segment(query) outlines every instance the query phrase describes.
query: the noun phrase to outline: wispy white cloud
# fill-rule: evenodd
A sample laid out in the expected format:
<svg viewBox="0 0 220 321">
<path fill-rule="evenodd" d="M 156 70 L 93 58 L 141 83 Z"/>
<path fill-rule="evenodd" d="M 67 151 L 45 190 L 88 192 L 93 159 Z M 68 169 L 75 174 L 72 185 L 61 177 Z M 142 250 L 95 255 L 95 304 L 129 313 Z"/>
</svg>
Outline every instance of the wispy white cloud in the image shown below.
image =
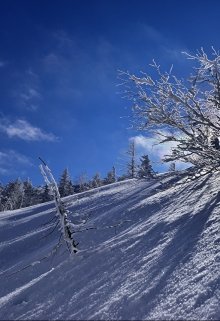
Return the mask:
<svg viewBox="0 0 220 321">
<path fill-rule="evenodd" d="M 146 137 L 142 135 L 138 135 L 136 136 L 130 138 L 130 139 L 135 141 L 136 147 L 145 152 L 157 157 L 161 160 L 164 156 L 170 153 L 173 147 L 174 148 L 176 145 L 176 143 L 174 142 L 169 142 L 161 144 L 159 144 L 159 142 L 160 140 L 158 135 L 155 135 L 150 137 Z"/>
<path fill-rule="evenodd" d="M 157 60 L 162 58 L 164 62 L 165 61 L 171 62 L 176 64 L 185 65 L 189 64 L 189 63 L 182 53 L 184 51 L 189 52 L 189 51 L 185 44 L 179 39 L 174 39 L 167 34 L 165 32 L 145 23 L 138 23 L 138 30 L 139 28 L 141 34 L 146 41 L 151 42 L 153 46 L 156 46 L 158 51 L 157 50 L 158 57 L 153 58 Z"/>
<path fill-rule="evenodd" d="M 35 127 L 25 120 L 19 119 L 12 123 L 10 123 L 7 119 L 4 119 L 0 120 L 0 131 L 1 131 L 7 134 L 9 138 L 19 138 L 26 141 L 46 141 L 53 142 L 58 140 L 58 138 L 53 134 L 44 132 L 41 128 L 37 127 Z"/>
<path fill-rule="evenodd" d="M 8 163 L 15 162 L 24 165 L 32 165 L 32 164 L 29 158 L 24 155 L 17 152 L 13 150 L 9 150 L 7 151 L 0 151 L 0 165 L 7 165 Z"/>
<path fill-rule="evenodd" d="M 22 91 L 19 94 L 19 96 L 21 103 L 25 108 L 26 109 L 32 111 L 36 111 L 38 108 L 39 99 L 40 101 L 42 98 L 42 96 L 39 91 L 35 88 L 30 87 L 26 86 L 26 88 Z"/>
<path fill-rule="evenodd" d="M 161 138 L 160 136 L 155 134 L 150 137 L 148 137 L 141 135 L 134 136 L 130 138 L 130 140 L 134 140 L 136 147 L 138 155 L 148 154 L 150 158 L 153 158 L 156 163 L 162 163 L 163 159 L 165 155 L 169 155 L 171 153 L 172 149 L 176 147 L 176 142 L 168 142 L 159 144 L 159 142 Z M 178 169 L 184 169 L 186 168 L 190 165 L 179 161 L 175 161 L 176 165 L 178 165 Z M 163 134 L 168 134 L 168 133 L 164 131 Z M 170 165 L 166 165 L 167 168 Z"/>
<path fill-rule="evenodd" d="M 6 169 L 0 166 L 0 174 L 3 175 L 7 175 L 9 173 L 9 169 Z"/>
<path fill-rule="evenodd" d="M 59 56 L 58 58 L 58 55 L 52 52 L 46 55 L 45 56 L 43 59 L 43 63 L 47 66 L 61 65 L 60 64 L 61 60 Z"/>
<path fill-rule="evenodd" d="M 47 52 L 41 60 L 42 66 L 42 72 L 52 75 L 54 80 L 53 87 L 54 95 L 63 99 L 67 98 L 72 100 L 84 97 L 85 100 L 87 96 L 83 94 L 87 89 L 91 90 L 95 85 L 96 93 L 106 91 L 106 87 L 113 86 L 117 72 L 119 51 L 112 43 L 100 37 L 95 44 L 89 40 L 87 42 L 83 42 L 78 39 L 77 41 L 72 35 L 62 30 L 50 34 L 50 40 L 52 43 L 51 50 Z M 85 89 L 82 91 L 82 87 Z"/>
<path fill-rule="evenodd" d="M 29 111 L 36 111 L 39 107 L 44 98 L 41 91 L 39 75 L 31 69 L 29 68 L 24 72 L 20 74 L 18 74 L 19 80 L 19 81 L 16 85 L 16 86 L 12 91 L 12 96 L 13 96 L 15 100 L 15 104 L 22 108 L 23 109 Z"/>
<path fill-rule="evenodd" d="M 21 168 L 26 168 L 32 166 L 34 166 L 33 165 L 30 159 L 26 156 L 13 150 L 8 150 L 4 151 L 0 151 L 0 174 L 3 175 L 9 175 L 17 173 L 18 175 L 20 172 Z"/>
<path fill-rule="evenodd" d="M 41 96 L 41 95 L 36 89 L 32 88 L 27 88 L 26 92 L 22 93 L 21 92 L 21 96 L 24 100 L 28 101 L 33 98 L 40 98 Z"/>
<path fill-rule="evenodd" d="M 163 33 L 162 33 L 158 30 L 150 25 L 144 24 L 143 23 L 139 24 L 139 28 L 140 27 L 147 38 L 155 42 L 156 43 L 163 44 L 168 42 L 167 38 L 165 37 Z"/>
</svg>

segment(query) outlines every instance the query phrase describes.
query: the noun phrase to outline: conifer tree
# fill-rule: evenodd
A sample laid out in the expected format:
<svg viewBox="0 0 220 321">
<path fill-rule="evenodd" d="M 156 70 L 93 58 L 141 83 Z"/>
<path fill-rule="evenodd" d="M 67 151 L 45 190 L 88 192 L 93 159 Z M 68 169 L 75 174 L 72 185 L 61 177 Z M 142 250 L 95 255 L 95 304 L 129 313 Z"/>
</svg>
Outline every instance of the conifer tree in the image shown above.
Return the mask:
<svg viewBox="0 0 220 321">
<path fill-rule="evenodd" d="M 34 204 L 34 189 L 32 184 L 30 180 L 28 178 L 27 180 L 23 182 L 23 198 L 22 207 L 26 207 L 30 206 Z"/>
<path fill-rule="evenodd" d="M 134 178 L 136 174 L 136 155 L 135 146 L 135 142 L 136 141 L 132 140 L 129 145 L 129 150 L 128 148 L 127 154 L 129 158 L 127 165 L 127 168 L 128 178 Z"/>
<path fill-rule="evenodd" d="M 3 195 L 4 187 L 0 182 L 0 211 L 3 211 L 4 210 L 3 203 Z"/>
<path fill-rule="evenodd" d="M 89 189 L 89 185 L 92 185 L 88 183 L 88 181 L 87 174 L 85 173 L 83 173 L 79 176 L 78 183 L 79 189 L 78 187 L 78 192 L 83 192 Z"/>
<path fill-rule="evenodd" d="M 96 173 L 93 178 L 91 182 L 91 184 L 92 188 L 96 188 L 102 186 L 103 184 L 101 177 L 99 173 Z"/>
<path fill-rule="evenodd" d="M 107 176 L 104 181 L 105 184 L 110 184 L 116 182 L 116 171 L 114 166 L 113 165 L 111 172 L 110 170 L 107 174 Z"/>
<path fill-rule="evenodd" d="M 169 172 L 175 172 L 176 168 L 175 163 L 171 163 L 169 167 Z"/>
<path fill-rule="evenodd" d="M 45 184 L 42 190 L 41 197 L 41 201 L 42 203 L 46 202 L 51 201 L 53 197 L 52 196 L 49 188 L 47 184 Z"/>
<path fill-rule="evenodd" d="M 12 181 L 8 183 L 5 187 L 3 193 L 2 191 L 3 198 L 2 198 L 4 209 L 5 210 L 12 210 L 17 209 L 22 207 L 23 199 L 24 195 L 23 184 L 20 180 L 21 179 L 17 179 L 14 181 Z"/>
<path fill-rule="evenodd" d="M 138 177 L 141 178 L 153 178 L 155 174 L 154 170 L 153 169 L 150 161 L 148 155 L 143 155 L 140 160 L 141 162 L 141 164 L 139 166 L 138 173 Z"/>
<path fill-rule="evenodd" d="M 74 193 L 74 188 L 69 174 L 67 169 L 64 169 L 63 174 L 61 176 L 59 184 L 59 188 L 60 196 L 63 197 L 70 195 Z"/>
</svg>

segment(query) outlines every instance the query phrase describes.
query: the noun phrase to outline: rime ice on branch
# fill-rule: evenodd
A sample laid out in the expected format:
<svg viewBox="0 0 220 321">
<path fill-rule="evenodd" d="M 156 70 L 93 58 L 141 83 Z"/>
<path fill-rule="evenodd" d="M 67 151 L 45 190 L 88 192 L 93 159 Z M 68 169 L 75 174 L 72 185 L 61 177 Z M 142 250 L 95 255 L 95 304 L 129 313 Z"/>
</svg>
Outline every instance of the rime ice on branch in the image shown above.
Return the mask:
<svg viewBox="0 0 220 321">
<path fill-rule="evenodd" d="M 166 155 L 164 159 L 166 162 L 178 160 L 194 164 L 196 169 L 205 167 L 211 169 L 220 167 L 220 149 L 217 141 L 220 136 L 220 54 L 212 48 L 212 56 L 210 59 L 203 49 L 194 56 L 185 53 L 187 58 L 195 61 L 196 66 L 188 80 L 178 79 L 172 72 L 172 67 L 169 72 L 162 72 L 160 66 L 153 61 L 154 75 L 156 70 L 156 78 L 142 72 L 140 78 L 127 72 L 119 72 L 119 78 L 124 82 L 120 83 L 125 87 L 124 96 L 133 102 L 133 110 L 135 117 L 135 127 L 140 130 L 146 130 L 158 134 L 161 143 L 174 142 L 175 146 L 171 151 L 170 155 Z"/>
<path fill-rule="evenodd" d="M 43 163 L 43 165 L 40 165 L 40 169 L 45 181 L 54 197 L 55 204 L 56 206 L 57 214 L 59 222 L 59 226 L 63 239 L 66 243 L 70 253 L 77 253 L 78 251 L 77 247 L 78 243 L 73 239 L 73 233 L 71 230 L 70 223 L 67 216 L 68 212 L 65 207 L 61 199 L 58 187 L 56 182 L 49 167 L 47 166 L 45 162 L 40 159 Z"/>
</svg>

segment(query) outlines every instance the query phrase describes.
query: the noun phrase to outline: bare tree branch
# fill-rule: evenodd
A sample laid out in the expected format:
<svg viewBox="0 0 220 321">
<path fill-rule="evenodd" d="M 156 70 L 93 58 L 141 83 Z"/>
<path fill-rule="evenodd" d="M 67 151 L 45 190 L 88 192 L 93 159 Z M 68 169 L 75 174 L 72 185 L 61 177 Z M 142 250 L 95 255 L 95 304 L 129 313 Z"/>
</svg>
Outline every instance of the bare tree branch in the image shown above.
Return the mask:
<svg viewBox="0 0 220 321">
<path fill-rule="evenodd" d="M 195 165 L 210 166 L 213 168 L 219 167 L 220 163 L 220 146 L 213 142 L 220 136 L 220 54 L 213 48 L 213 54 L 214 58 L 209 58 L 201 47 L 201 51 L 194 55 L 185 53 L 188 59 L 194 60 L 196 64 L 195 73 L 187 80 L 178 79 L 172 72 L 172 68 L 167 72 L 162 72 L 160 67 L 154 60 L 151 66 L 157 71 L 157 76 L 153 77 L 149 74 L 142 72 L 140 76 L 120 71 L 119 76 L 125 86 L 124 94 L 132 103 L 132 108 L 134 115 L 134 127 L 139 130 L 146 130 L 149 132 L 166 130 L 166 132 L 173 131 L 172 135 L 165 133 L 159 143 L 176 142 L 176 147 L 172 149 L 171 154 L 166 156 L 164 160 L 167 161 L 180 160 L 186 162 L 190 162 Z"/>
</svg>

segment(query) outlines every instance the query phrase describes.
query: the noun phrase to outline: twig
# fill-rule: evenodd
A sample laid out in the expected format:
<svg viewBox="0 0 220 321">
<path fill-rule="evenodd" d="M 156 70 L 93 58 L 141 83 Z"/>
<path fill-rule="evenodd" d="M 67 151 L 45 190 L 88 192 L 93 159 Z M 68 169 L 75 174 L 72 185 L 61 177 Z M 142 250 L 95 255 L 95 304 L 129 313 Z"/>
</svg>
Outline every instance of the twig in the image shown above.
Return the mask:
<svg viewBox="0 0 220 321">
<path fill-rule="evenodd" d="M 83 229 L 74 231 L 74 233 L 78 233 L 94 229 L 99 230 L 103 230 L 113 228 L 115 228 L 124 224 L 124 223 L 131 222 L 131 220 L 127 220 L 120 222 L 116 224 L 108 226 L 106 226 L 103 228 L 99 228 L 95 226 L 88 227 Z"/>
<path fill-rule="evenodd" d="M 51 235 L 55 230 L 59 224 L 59 221 L 58 221 L 52 231 L 50 232 L 46 235 L 45 235 L 39 239 L 43 239 Z"/>
<path fill-rule="evenodd" d="M 46 226 L 55 220 L 59 219 L 55 216 L 52 218 L 52 219 L 45 223 L 40 226 Z"/>
<path fill-rule="evenodd" d="M 9 277 L 13 275 L 21 272 L 28 268 L 37 264 L 39 264 L 43 261 L 47 259 L 49 259 L 49 257 L 53 255 L 54 256 L 58 249 L 62 244 L 61 239 L 62 235 L 61 234 L 58 242 L 49 253 L 49 254 L 38 260 L 24 267 L 23 268 L 8 275 L 5 276 L 8 277 Z"/>
<path fill-rule="evenodd" d="M 47 165 L 44 160 L 40 157 L 38 157 L 41 162 L 42 162 L 44 166 L 48 166 Z"/>
</svg>

